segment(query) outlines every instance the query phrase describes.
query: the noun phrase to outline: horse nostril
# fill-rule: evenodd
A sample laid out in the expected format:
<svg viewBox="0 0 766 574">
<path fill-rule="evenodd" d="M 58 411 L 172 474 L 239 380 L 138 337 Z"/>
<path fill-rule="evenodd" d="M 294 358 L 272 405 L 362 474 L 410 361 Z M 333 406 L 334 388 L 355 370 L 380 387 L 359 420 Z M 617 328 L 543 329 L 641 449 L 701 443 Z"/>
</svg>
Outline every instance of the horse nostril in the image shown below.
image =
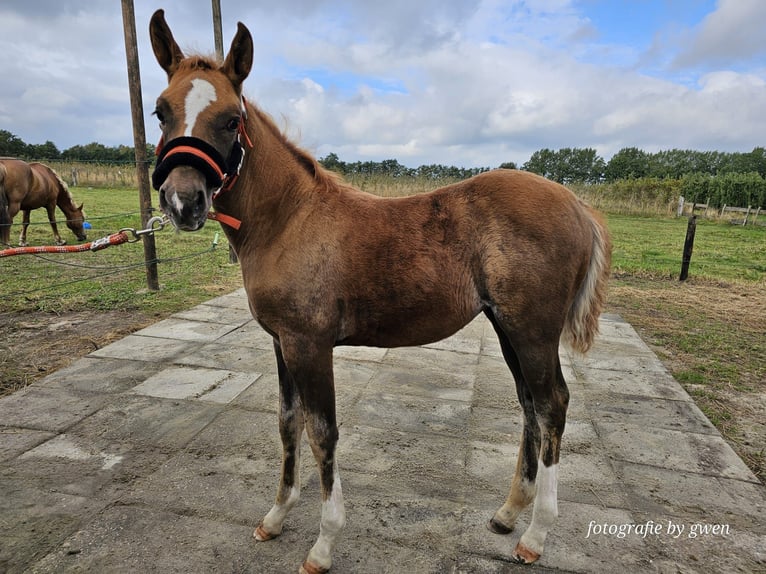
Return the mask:
<svg viewBox="0 0 766 574">
<path fill-rule="evenodd" d="M 199 212 L 205 211 L 207 207 L 206 193 L 201 190 L 197 192 L 197 205 Z"/>
</svg>

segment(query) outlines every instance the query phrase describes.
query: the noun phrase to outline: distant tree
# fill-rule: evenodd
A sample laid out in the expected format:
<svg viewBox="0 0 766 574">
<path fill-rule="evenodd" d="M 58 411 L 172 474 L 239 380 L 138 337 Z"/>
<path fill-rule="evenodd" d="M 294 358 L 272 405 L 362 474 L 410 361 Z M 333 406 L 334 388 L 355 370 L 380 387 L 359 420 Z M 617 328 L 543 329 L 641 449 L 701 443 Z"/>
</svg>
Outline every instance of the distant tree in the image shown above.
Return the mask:
<svg viewBox="0 0 766 574">
<path fill-rule="evenodd" d="M 17 136 L 6 130 L 0 130 L 0 156 L 17 157 L 21 157 L 25 155 L 27 145 Z"/>
<path fill-rule="evenodd" d="M 61 153 L 54 143 L 50 141 L 47 141 L 43 144 L 30 144 L 26 146 L 25 156 L 32 159 L 43 160 L 56 160 L 60 158 Z"/>
<path fill-rule="evenodd" d="M 649 175 L 650 169 L 649 157 L 647 153 L 634 147 L 620 149 L 609 161 L 605 167 L 605 180 L 611 182 L 622 179 L 633 179 L 645 177 Z"/>
<path fill-rule="evenodd" d="M 511 161 L 512 162 L 505 162 L 499 165 L 499 169 L 518 169 L 517 165 L 516 163 Z"/>
<path fill-rule="evenodd" d="M 529 161 L 523 164 L 522 169 L 536 173 L 557 182 L 567 184 L 574 182 L 596 183 L 602 180 L 605 166 L 604 161 L 593 148 L 565 148 L 555 151 L 546 148 L 534 152 Z"/>
<path fill-rule="evenodd" d="M 558 158 L 556 152 L 547 148 L 535 151 L 531 156 L 529 160 L 522 165 L 522 170 L 533 172 L 548 178 L 553 179 L 557 172 L 557 168 Z"/>
<path fill-rule="evenodd" d="M 321 165 L 325 168 L 332 171 L 342 174 L 346 174 L 346 164 L 340 160 L 337 154 L 333 153 L 330 153 L 326 156 L 318 160 Z"/>
</svg>

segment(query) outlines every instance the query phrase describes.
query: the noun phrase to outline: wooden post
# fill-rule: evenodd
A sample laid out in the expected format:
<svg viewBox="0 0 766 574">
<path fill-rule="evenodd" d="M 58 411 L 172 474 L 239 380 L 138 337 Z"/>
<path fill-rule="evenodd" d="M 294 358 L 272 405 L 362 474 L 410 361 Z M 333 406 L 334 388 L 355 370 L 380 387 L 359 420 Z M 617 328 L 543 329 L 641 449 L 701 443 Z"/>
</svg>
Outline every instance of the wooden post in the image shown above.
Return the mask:
<svg viewBox="0 0 766 574">
<path fill-rule="evenodd" d="M 224 60 L 223 45 L 222 22 L 221 9 L 220 0 L 212 0 L 212 10 L 213 18 L 214 36 L 217 61 L 222 64 Z M 238 258 L 234 250 L 230 244 L 229 247 L 229 263 L 234 264 L 238 262 Z"/>
<path fill-rule="evenodd" d="M 215 45 L 216 55 L 220 64 L 223 64 L 224 57 L 223 50 L 222 21 L 220 0 L 212 0 L 212 7 Z"/>
<path fill-rule="evenodd" d="M 138 182 L 142 226 L 146 228 L 149 220 L 152 216 L 151 191 L 148 168 L 142 97 L 133 0 L 122 0 L 122 9 L 127 65 L 133 127 L 137 178 Z M 147 288 L 152 291 L 158 291 L 160 287 L 158 278 L 156 249 L 154 235 L 150 233 L 143 236 L 143 242 L 147 281 Z"/>
<path fill-rule="evenodd" d="M 693 246 L 696 229 L 696 215 L 691 215 L 688 220 L 687 231 L 684 245 L 682 263 L 679 279 L 679 281 L 685 281 L 688 277 L 688 272 L 693 250 Z"/>
</svg>

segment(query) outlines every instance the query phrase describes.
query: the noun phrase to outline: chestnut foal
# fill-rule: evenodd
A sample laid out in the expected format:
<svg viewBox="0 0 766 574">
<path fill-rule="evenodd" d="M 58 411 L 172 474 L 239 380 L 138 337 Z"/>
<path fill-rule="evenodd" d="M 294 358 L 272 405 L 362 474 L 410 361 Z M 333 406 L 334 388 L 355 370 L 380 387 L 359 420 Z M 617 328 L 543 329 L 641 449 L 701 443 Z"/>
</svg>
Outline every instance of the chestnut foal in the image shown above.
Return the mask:
<svg viewBox="0 0 766 574">
<path fill-rule="evenodd" d="M 305 430 L 318 465 L 322 499 L 320 534 L 300 570 L 308 574 L 326 572 L 346 518 L 336 453 L 338 438 L 332 356 L 335 345 L 368 345 L 388 347 L 426 344 L 450 336 L 483 311 L 492 323 L 513 376 L 525 419 L 521 444 L 508 498 L 488 523 L 492 532 L 509 533 L 522 509 L 534 502 L 531 522 L 512 553 L 519 562 L 532 563 L 541 555 L 546 536 L 557 515 L 557 480 L 560 446 L 569 398 L 558 355 L 560 338 L 584 353 L 593 342 L 604 301 L 610 262 L 610 238 L 599 216 L 564 187 L 528 172 L 497 170 L 427 193 L 405 198 L 382 199 L 354 189 L 320 167 L 313 158 L 287 139 L 264 112 L 242 98 L 242 85 L 252 67 L 253 45 L 249 31 L 241 22 L 224 63 L 198 56 L 186 57 L 176 43 L 160 9 L 149 25 L 155 57 L 168 76 L 168 86 L 157 99 L 156 112 L 162 131 L 162 145 L 154 178 L 162 209 L 179 230 L 198 231 L 210 216 L 219 220 L 239 259 L 252 315 L 274 340 L 280 392 L 279 428 L 283 445 L 282 471 L 275 504 L 258 525 L 254 536 L 261 541 L 277 537 L 300 492 L 298 469 L 301 436 Z"/>
</svg>

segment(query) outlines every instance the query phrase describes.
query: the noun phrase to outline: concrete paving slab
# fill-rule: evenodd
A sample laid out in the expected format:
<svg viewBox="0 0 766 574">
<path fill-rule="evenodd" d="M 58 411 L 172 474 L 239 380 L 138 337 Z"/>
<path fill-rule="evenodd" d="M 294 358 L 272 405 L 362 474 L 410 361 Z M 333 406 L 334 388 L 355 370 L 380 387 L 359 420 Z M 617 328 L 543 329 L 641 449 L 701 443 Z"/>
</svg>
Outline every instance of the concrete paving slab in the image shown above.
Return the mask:
<svg viewBox="0 0 766 574">
<path fill-rule="evenodd" d="M 219 324 L 240 327 L 253 320 L 250 316 L 242 313 L 242 310 L 238 308 L 231 308 L 219 305 L 202 304 L 190 309 L 176 313 L 171 317 L 179 319 L 183 319 L 191 321 L 217 323 Z"/>
<path fill-rule="evenodd" d="M 181 318 L 172 317 L 136 332 L 136 335 L 147 337 L 158 337 L 191 341 L 209 342 L 220 338 L 235 329 L 235 325 L 213 323 L 206 321 L 179 319 Z"/>
<path fill-rule="evenodd" d="M 13 394 L 0 399 L 1 424 L 4 426 L 56 432 L 62 432 L 79 421 L 96 412 L 112 400 L 111 396 L 106 394 L 82 392 L 66 389 L 52 388 L 42 385 L 31 385 Z"/>
<path fill-rule="evenodd" d="M 0 429 L 0 461 L 8 460 L 20 455 L 33 448 L 43 442 L 57 436 L 57 433 L 53 432 L 30 429 L 11 427 L 13 426 L 5 426 Z"/>
<path fill-rule="evenodd" d="M 40 382 L 40 386 L 55 388 L 65 388 L 80 391 L 85 391 L 101 393 L 121 393 L 127 391 L 148 378 L 163 368 L 162 363 L 118 358 L 104 358 L 89 356 L 78 360 L 70 365 L 55 372 Z"/>
<path fill-rule="evenodd" d="M 230 402 L 260 377 L 262 373 L 246 373 L 217 369 L 182 367 L 178 366 L 165 369 L 153 375 L 132 389 L 132 393 L 149 396 L 176 399 L 196 399 L 201 401 L 225 404 Z"/>
<path fill-rule="evenodd" d="M 38 574 L 68 572 L 186 572 L 208 573 L 253 571 L 253 558 L 250 528 L 241 525 L 222 523 L 137 507 L 113 506 L 98 514 L 90 523 L 74 532 L 61 546 L 31 567 L 28 572 Z"/>
<path fill-rule="evenodd" d="M 177 364 L 204 367 L 231 371 L 248 372 L 262 372 L 265 367 L 272 367 L 275 363 L 273 349 L 253 349 L 245 353 L 241 347 L 222 344 L 218 341 L 196 347 L 189 353 L 178 356 L 173 362 Z"/>
<path fill-rule="evenodd" d="M 159 337 L 153 337 L 133 334 L 91 353 L 89 357 L 124 359 L 149 362 L 155 364 L 172 361 L 178 357 L 188 354 L 199 347 L 200 343 L 196 341 L 185 341 Z"/>
<path fill-rule="evenodd" d="M 382 349 L 342 347 L 335 350 L 335 376 L 340 432 L 338 456 L 347 508 L 347 527 L 334 555 L 333 572 L 491 573 L 504 572 L 753 572 L 766 569 L 766 489 L 735 454 L 630 325 L 617 316 L 605 314 L 593 353 L 584 358 L 560 348 L 561 365 L 572 394 L 560 465 L 559 515 L 539 564 L 523 568 L 510 563 L 513 547 L 532 517 L 529 509 L 520 516 L 516 530 L 508 536 L 491 535 L 485 524 L 506 497 L 517 455 L 522 420 L 514 386 L 490 323 L 482 316 L 448 340 L 421 348 Z M 286 521 L 283 536 L 263 544 L 252 540 L 253 528 L 273 503 L 280 472 L 281 448 L 277 427 L 278 385 L 271 338 L 251 319 L 243 290 L 218 297 L 97 351 L 23 391 L 0 401 L 0 572 L 295 572 L 319 533 L 320 498 L 316 464 L 304 437 L 301 462 L 302 497 Z M 664 530 L 642 537 L 635 528 L 653 522 Z"/>
<path fill-rule="evenodd" d="M 61 548 L 69 534 L 96 514 L 109 505 L 109 501 L 100 499 L 57 492 L 31 485 L 28 481 L 0 476 L 0 541 L 0 571 L 11 573 L 28 571 L 29 566 L 38 562 L 49 553 Z"/>
</svg>

